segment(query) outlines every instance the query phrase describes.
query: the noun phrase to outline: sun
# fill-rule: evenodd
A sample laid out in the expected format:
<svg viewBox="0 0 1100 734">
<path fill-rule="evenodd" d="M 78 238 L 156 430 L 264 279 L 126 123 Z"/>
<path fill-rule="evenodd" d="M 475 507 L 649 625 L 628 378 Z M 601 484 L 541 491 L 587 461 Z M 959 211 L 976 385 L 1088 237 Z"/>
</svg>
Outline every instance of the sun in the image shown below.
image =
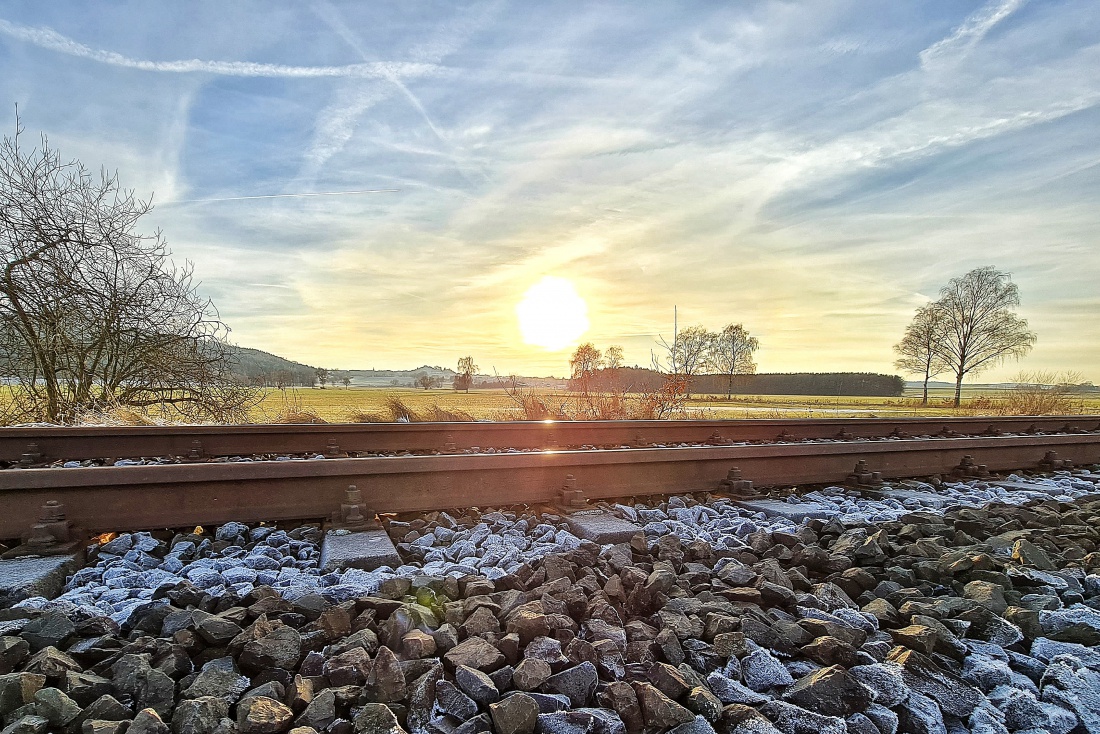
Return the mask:
<svg viewBox="0 0 1100 734">
<path fill-rule="evenodd" d="M 570 281 L 562 278 L 547 276 L 529 288 L 522 300 L 515 306 L 520 328 L 525 343 L 541 347 L 549 351 L 560 350 L 572 344 L 589 329 L 587 306 Z"/>
</svg>

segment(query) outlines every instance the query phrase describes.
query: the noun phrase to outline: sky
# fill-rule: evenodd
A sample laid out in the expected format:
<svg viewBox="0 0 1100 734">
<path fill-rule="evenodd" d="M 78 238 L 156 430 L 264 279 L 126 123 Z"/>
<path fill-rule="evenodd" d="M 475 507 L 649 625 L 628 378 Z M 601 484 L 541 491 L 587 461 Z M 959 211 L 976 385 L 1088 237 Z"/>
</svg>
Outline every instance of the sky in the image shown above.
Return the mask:
<svg viewBox="0 0 1100 734">
<path fill-rule="evenodd" d="M 680 326 L 741 323 L 759 339 L 758 371 L 894 371 L 892 349 L 915 311 L 951 278 L 987 264 L 1011 273 L 1038 341 L 1030 357 L 986 372 L 981 381 L 1008 379 L 1020 370 L 1071 370 L 1100 383 L 1100 3 L 1090 0 L 875 2 L 241 2 L 4 2 L 0 11 L 0 129 L 14 130 L 15 104 L 28 133 L 44 132 L 65 157 L 117 170 L 123 184 L 156 204 L 139 228 L 163 231 L 176 259 L 189 261 L 237 343 L 314 365 L 343 369 L 451 366 L 467 354 L 488 374 L 564 375 L 573 343 L 553 350 L 523 342 L 515 309 L 545 276 L 570 282 L 586 305 L 589 327 L 579 340 L 623 347 L 626 363 L 648 366 L 661 337 L 671 340 L 675 306 Z"/>
</svg>

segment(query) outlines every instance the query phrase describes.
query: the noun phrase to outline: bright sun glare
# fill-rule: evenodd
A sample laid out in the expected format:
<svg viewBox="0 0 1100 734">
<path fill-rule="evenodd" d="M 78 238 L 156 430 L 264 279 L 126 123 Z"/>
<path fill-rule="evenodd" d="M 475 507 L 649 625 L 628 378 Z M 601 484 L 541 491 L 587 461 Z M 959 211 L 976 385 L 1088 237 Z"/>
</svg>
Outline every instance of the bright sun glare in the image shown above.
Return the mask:
<svg viewBox="0 0 1100 734">
<path fill-rule="evenodd" d="M 525 343 L 542 347 L 550 351 L 556 351 L 571 345 L 589 329 L 586 303 L 579 295 L 571 282 L 562 278 L 547 276 L 527 290 L 522 301 L 517 304 L 516 308 L 520 329 Z"/>
</svg>

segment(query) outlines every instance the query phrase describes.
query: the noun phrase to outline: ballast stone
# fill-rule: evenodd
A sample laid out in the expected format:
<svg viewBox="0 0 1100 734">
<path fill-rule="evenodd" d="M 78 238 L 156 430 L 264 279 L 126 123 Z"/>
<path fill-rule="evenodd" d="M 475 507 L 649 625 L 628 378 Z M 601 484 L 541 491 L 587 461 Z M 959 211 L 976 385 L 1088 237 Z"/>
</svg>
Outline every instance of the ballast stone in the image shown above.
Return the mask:
<svg viewBox="0 0 1100 734">
<path fill-rule="evenodd" d="M 904 502 L 908 500 L 926 507 L 941 509 L 947 505 L 950 500 L 947 496 L 934 492 L 915 489 L 888 487 L 879 492 L 882 496 Z"/>
<path fill-rule="evenodd" d="M 75 573 L 80 567 L 78 556 L 74 554 L 42 557 L 25 557 L 6 560 L 0 560 L 0 608 L 6 608 L 26 599 L 34 597 L 54 598 L 61 593 L 67 577 Z"/>
<path fill-rule="evenodd" d="M 354 568 L 370 571 L 386 566 L 396 568 L 403 564 L 394 544 L 384 529 L 371 529 L 342 535 L 332 531 L 326 534 L 322 544 L 320 562 L 322 573 L 343 568 Z"/>
<path fill-rule="evenodd" d="M 601 545 L 626 543 L 637 533 L 642 531 L 642 527 L 610 513 L 602 511 L 585 511 L 569 515 L 565 518 L 573 533 L 579 538 L 592 541 Z"/>
<path fill-rule="evenodd" d="M 835 508 L 827 505 L 811 501 L 790 503 L 779 500 L 765 499 L 756 499 L 752 500 L 738 500 L 733 504 L 753 512 L 760 512 L 770 517 L 779 517 L 798 522 L 810 519 L 818 519 L 827 520 L 839 514 Z"/>
</svg>

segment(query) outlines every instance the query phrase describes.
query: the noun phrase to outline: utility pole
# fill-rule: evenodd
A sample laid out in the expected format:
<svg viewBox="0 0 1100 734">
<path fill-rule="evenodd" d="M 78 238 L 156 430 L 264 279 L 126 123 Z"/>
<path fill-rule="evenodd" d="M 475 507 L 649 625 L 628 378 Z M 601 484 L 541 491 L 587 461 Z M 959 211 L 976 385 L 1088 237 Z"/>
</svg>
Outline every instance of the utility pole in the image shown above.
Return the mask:
<svg viewBox="0 0 1100 734">
<path fill-rule="evenodd" d="M 674 336 L 672 354 L 671 353 L 673 373 L 675 375 L 679 374 L 676 362 L 676 351 L 675 353 L 678 335 L 678 309 L 677 305 L 674 305 Z"/>
</svg>

